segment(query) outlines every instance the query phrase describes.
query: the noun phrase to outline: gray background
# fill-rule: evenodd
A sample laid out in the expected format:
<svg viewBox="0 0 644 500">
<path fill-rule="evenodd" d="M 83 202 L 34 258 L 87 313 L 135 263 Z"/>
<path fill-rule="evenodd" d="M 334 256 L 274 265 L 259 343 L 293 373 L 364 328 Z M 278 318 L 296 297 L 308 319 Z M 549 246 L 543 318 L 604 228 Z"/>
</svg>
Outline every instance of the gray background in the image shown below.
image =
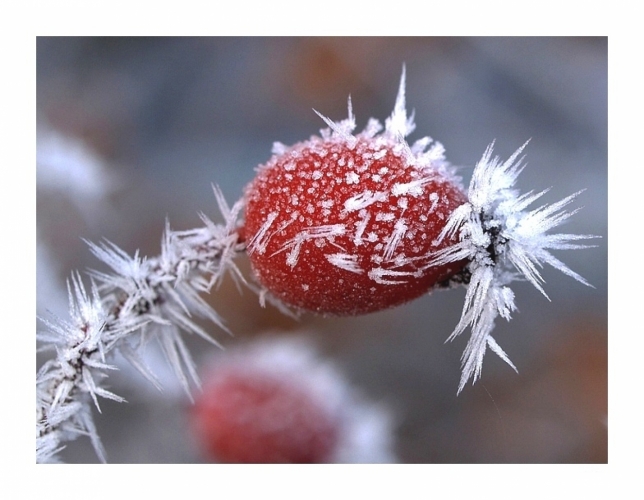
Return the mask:
<svg viewBox="0 0 644 500">
<path fill-rule="evenodd" d="M 576 204 L 585 206 L 561 231 L 601 235 L 597 248 L 556 254 L 595 286 L 591 289 L 547 267 L 543 273 L 551 303 L 526 282 L 515 286 L 518 309 L 510 323 L 499 321 L 494 336 L 519 369 L 519 376 L 492 354 L 486 356 L 482 380 L 456 398 L 461 356 L 467 337 L 443 344 L 459 319 L 464 290 L 435 293 L 398 308 L 361 317 L 334 319 L 305 315 L 296 323 L 270 308 L 260 309 L 256 297 L 227 283 L 210 299 L 235 334 L 234 339 L 212 329 L 221 342 L 229 346 L 276 330 L 286 335 L 308 335 L 344 372 L 349 380 L 370 398 L 388 404 L 396 416 L 395 450 L 400 462 L 607 462 L 607 38 L 38 38 L 37 43 L 37 121 L 84 140 L 103 157 L 122 185 L 89 216 L 62 195 L 39 189 L 37 201 L 38 235 L 55 260 L 61 292 L 71 271 L 99 266 L 81 239 L 108 238 L 130 252 L 157 255 L 166 215 L 176 230 L 199 226 L 198 211 L 218 217 L 210 183 L 219 183 L 229 201 L 238 199 L 255 166 L 268 160 L 273 140 L 288 144 L 308 138 L 324 125 L 312 108 L 334 119 L 346 118 L 346 98 L 351 94 L 359 129 L 372 117 L 385 121 L 393 106 L 403 62 L 407 68 L 407 104 L 416 110 L 416 130 L 410 140 L 428 135 L 444 144 L 448 160 L 461 167 L 465 181 L 488 144 L 496 138 L 496 152 L 505 158 L 529 138 L 528 166 L 519 179 L 521 190 L 552 188 L 544 200 L 551 203 L 585 187 Z M 186 426 L 187 403 L 168 377 L 166 395 L 157 394 L 135 375 L 120 373 L 112 377 L 112 389 L 128 398 L 128 404 L 105 404 L 96 419 L 110 462 L 198 462 L 203 460 Z M 86 438 L 70 444 L 61 456 L 68 462 L 97 461 Z M 199 363 L 206 363 L 213 348 L 198 340 L 189 344 Z M 43 297 L 39 273 L 39 303 L 55 303 L 60 297 Z"/>
</svg>

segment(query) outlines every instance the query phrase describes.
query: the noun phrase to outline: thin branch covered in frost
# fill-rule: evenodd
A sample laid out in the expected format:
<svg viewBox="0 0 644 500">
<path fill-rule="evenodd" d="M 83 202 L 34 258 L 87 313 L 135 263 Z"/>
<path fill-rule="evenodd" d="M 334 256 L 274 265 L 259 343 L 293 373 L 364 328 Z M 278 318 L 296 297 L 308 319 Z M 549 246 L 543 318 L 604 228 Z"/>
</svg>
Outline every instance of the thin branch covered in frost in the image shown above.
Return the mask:
<svg viewBox="0 0 644 500">
<path fill-rule="evenodd" d="M 491 335 L 497 316 L 509 320 L 515 308 L 514 294 L 508 285 L 515 280 L 526 278 L 548 299 L 542 285 L 544 281 L 539 271 L 543 264 L 548 264 L 585 285 L 591 286 L 588 282 L 552 255 L 549 250 L 567 250 L 588 248 L 592 246 L 576 242 L 596 237 L 591 235 L 549 234 L 549 231 L 560 225 L 580 209 L 566 210 L 566 208 L 582 191 L 575 193 L 553 204 L 526 211 L 529 206 L 544 195 L 549 189 L 536 193 L 532 191 L 522 194 L 513 187 L 524 166 L 520 157 L 527 142 L 504 162 L 497 157 L 492 157 L 493 143 L 489 145 L 482 158 L 475 167 L 468 191 L 468 201 L 453 212 L 438 240 L 457 235 L 459 242 L 436 253 L 430 265 L 440 265 L 465 259 L 469 262 L 466 269 L 469 281 L 460 322 L 447 340 L 452 340 L 470 326 L 472 333 L 462 357 L 462 372 L 458 393 L 463 389 L 468 380 L 476 381 L 480 377 L 483 358 L 488 347 L 516 370 L 506 354 Z"/>
<path fill-rule="evenodd" d="M 226 271 L 231 271 L 234 276 L 241 277 L 232 259 L 244 248 L 236 231 L 241 202 L 229 208 L 219 190 L 215 187 L 215 194 L 226 224 L 215 224 L 202 214 L 204 227 L 187 231 L 172 231 L 167 223 L 160 256 L 147 259 L 136 254 L 132 257 L 111 243 L 89 244 L 93 253 L 111 268 L 111 273 L 92 271 L 89 291 L 85 288 L 78 274 L 74 274 L 68 283 L 70 310 L 70 319 L 41 319 L 47 329 L 37 337 L 45 349 L 52 349 L 56 356 L 44 364 L 37 373 L 36 436 L 36 454 L 38 462 L 55 462 L 64 443 L 82 435 L 88 435 L 100 459 L 105 462 L 105 454 L 93 422 L 91 403 L 100 412 L 99 397 L 123 401 L 121 397 L 107 390 L 102 383 L 109 371 L 117 369 L 107 361 L 116 349 L 158 388 L 159 382 L 136 352 L 151 338 L 158 340 L 168 360 L 189 395 L 189 377 L 197 384 L 198 379 L 192 359 L 182 340 L 181 332 L 195 334 L 213 343 L 217 343 L 194 321 L 193 316 L 206 318 L 225 329 L 219 315 L 199 296 L 216 286 Z"/>
</svg>

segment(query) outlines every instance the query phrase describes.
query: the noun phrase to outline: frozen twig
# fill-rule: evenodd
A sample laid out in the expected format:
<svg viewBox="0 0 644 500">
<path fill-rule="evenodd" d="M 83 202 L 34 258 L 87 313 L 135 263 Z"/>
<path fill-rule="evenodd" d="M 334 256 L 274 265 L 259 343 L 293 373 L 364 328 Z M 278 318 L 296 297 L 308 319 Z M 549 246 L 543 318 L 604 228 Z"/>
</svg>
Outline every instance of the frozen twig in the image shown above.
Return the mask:
<svg viewBox="0 0 644 500">
<path fill-rule="evenodd" d="M 47 329 L 38 336 L 43 349 L 55 350 L 56 356 L 42 365 L 37 374 L 36 437 L 36 456 L 38 462 L 55 462 L 64 443 L 81 435 L 89 436 L 100 459 L 105 462 L 105 454 L 93 423 L 90 400 L 100 413 L 99 397 L 124 401 L 101 384 L 108 371 L 117 369 L 108 363 L 111 354 L 117 349 L 148 379 L 159 388 L 159 383 L 136 352 L 151 338 L 156 338 L 185 390 L 189 394 L 189 379 L 198 384 L 198 379 L 192 359 L 182 340 L 181 333 L 194 333 L 211 342 L 217 344 L 193 319 L 193 315 L 208 319 L 224 329 L 221 319 L 199 294 L 209 292 L 227 271 L 242 279 L 232 259 L 245 248 L 236 231 L 241 202 L 229 208 L 219 190 L 215 188 L 217 200 L 225 219 L 225 224 L 215 224 L 202 214 L 204 227 L 187 231 L 172 231 L 167 223 L 160 256 L 148 259 L 129 255 L 109 241 L 98 245 L 89 243 L 92 252 L 111 268 L 111 273 L 92 271 L 89 291 L 85 288 L 79 274 L 74 274 L 68 283 L 70 310 L 70 319 L 41 319 Z"/>
</svg>

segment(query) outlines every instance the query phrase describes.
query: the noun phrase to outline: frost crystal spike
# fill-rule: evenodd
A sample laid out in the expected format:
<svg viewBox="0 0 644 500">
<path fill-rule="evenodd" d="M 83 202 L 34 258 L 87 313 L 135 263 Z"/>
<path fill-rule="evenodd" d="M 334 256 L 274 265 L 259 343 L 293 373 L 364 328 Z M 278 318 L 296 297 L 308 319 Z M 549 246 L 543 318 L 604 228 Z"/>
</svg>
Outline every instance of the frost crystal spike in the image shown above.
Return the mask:
<svg viewBox="0 0 644 500">
<path fill-rule="evenodd" d="M 544 281 L 539 270 L 546 263 L 586 285 L 591 286 L 588 282 L 552 255 L 548 250 L 567 250 L 588 248 L 592 246 L 573 242 L 596 237 L 591 235 L 549 234 L 550 230 L 560 225 L 578 210 L 569 211 L 563 210 L 581 191 L 573 194 L 556 203 L 525 211 L 528 206 L 545 194 L 547 190 L 536 193 L 531 191 L 522 195 L 513 187 L 524 166 L 520 157 L 527 142 L 504 163 L 497 157 L 492 158 L 493 143 L 489 145 L 474 170 L 468 191 L 468 201 L 453 211 L 437 241 L 458 235 L 458 242 L 436 252 L 430 265 L 443 265 L 465 259 L 469 261 L 466 270 L 470 277 L 460 322 L 447 340 L 452 340 L 470 326 L 472 333 L 462 357 L 462 374 L 458 390 L 462 390 L 469 379 L 476 381 L 480 376 L 484 354 L 488 347 L 516 370 L 505 353 L 491 335 L 497 315 L 508 320 L 515 309 L 514 294 L 507 285 L 523 276 L 548 298 L 542 286 Z"/>
</svg>

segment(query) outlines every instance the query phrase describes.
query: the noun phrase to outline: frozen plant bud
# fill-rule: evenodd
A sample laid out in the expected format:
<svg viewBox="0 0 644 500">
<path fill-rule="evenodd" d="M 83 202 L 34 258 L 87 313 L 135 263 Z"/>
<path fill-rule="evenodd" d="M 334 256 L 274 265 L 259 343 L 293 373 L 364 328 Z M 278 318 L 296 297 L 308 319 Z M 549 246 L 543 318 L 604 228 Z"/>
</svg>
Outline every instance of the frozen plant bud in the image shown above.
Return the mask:
<svg viewBox="0 0 644 500">
<path fill-rule="evenodd" d="M 460 182 L 444 159 L 442 146 L 425 137 L 411 146 L 403 139 L 414 130 L 413 116 L 408 119 L 405 108 L 404 71 L 395 107 L 384 128 L 372 118 L 363 132 L 353 135 L 355 123 L 350 100 L 348 118 L 338 123 L 322 117 L 329 127 L 308 140 L 289 147 L 276 143 L 273 157 L 258 169 L 256 177 L 247 187 L 245 193 L 245 232 L 251 265 L 260 284 L 283 302 L 298 309 L 336 315 L 353 315 L 382 310 L 417 298 L 461 270 L 464 262 L 452 262 L 438 266 L 427 266 L 435 252 L 457 241 L 448 238 L 436 243 L 454 209 L 467 201 Z"/>
<path fill-rule="evenodd" d="M 205 374 L 202 392 L 196 396 L 196 404 L 191 410 L 193 428 L 196 438 L 209 460 L 230 463 L 300 463 L 371 462 L 394 461 L 389 449 L 390 421 L 382 409 L 365 405 L 331 365 L 320 361 L 312 348 L 302 341 L 266 339 L 261 342 L 239 347 L 226 353 Z"/>
</svg>

